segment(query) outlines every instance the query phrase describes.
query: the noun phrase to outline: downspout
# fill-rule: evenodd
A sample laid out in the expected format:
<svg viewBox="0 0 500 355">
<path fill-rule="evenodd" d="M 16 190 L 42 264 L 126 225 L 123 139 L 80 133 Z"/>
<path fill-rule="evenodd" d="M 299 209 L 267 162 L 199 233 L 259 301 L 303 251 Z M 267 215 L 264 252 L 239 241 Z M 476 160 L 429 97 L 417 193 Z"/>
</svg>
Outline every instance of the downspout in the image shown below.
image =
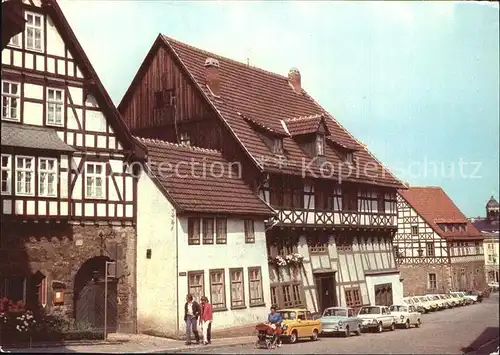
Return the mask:
<svg viewBox="0 0 500 355">
<path fill-rule="evenodd" d="M 176 247 L 176 258 L 175 256 L 176 264 L 176 269 L 175 267 L 176 273 L 175 277 L 176 281 L 176 333 L 176 337 L 179 338 L 180 334 L 179 310 L 179 272 L 178 239 L 178 217 L 176 212 L 175 217 L 175 225 Z"/>
</svg>

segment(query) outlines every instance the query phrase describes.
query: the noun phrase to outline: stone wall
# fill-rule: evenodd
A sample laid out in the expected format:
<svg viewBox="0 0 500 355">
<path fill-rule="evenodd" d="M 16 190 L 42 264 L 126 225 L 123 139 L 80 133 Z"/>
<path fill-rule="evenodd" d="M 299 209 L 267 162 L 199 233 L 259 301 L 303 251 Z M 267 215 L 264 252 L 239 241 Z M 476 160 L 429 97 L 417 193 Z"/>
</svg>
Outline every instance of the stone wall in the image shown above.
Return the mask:
<svg viewBox="0 0 500 355">
<path fill-rule="evenodd" d="M 427 293 L 444 293 L 450 291 L 450 268 L 446 265 L 400 265 L 399 269 L 401 273 L 401 278 L 403 278 L 403 290 L 404 296 L 423 295 Z M 436 274 L 437 284 L 437 290 L 430 290 L 428 287 L 428 274 L 435 273 Z"/>
<path fill-rule="evenodd" d="M 476 260 L 478 261 L 473 261 L 454 263 L 451 264 L 451 272 L 453 287 L 456 290 L 482 290 L 486 288 L 487 282 L 485 276 L 485 269 L 484 260 Z"/>
<path fill-rule="evenodd" d="M 61 314 L 68 318 L 74 318 L 74 302 L 75 276 L 86 261 L 95 257 L 107 257 L 111 260 L 116 260 L 123 276 L 118 280 L 117 294 L 118 331 L 134 332 L 136 327 L 135 290 L 135 268 L 136 232 L 134 226 L 100 224 L 24 223 L 3 222 L 1 227 L 2 237 L 0 248 L 0 277 L 23 276 L 27 278 L 39 272 L 45 276 L 47 281 L 47 312 Z M 62 287 L 64 294 L 64 305 L 53 305 L 54 295 L 57 287 Z M 26 289 L 26 298 L 29 303 L 34 297 L 28 281 Z"/>
</svg>

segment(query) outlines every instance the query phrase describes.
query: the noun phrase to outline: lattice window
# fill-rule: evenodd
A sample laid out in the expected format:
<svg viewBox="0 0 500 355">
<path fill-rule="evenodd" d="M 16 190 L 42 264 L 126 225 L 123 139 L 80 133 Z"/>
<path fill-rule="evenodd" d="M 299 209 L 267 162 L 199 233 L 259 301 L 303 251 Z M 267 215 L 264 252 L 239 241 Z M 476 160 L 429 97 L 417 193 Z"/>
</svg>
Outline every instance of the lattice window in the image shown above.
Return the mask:
<svg viewBox="0 0 500 355">
<path fill-rule="evenodd" d="M 204 272 L 202 271 L 190 271 L 192 272 L 188 272 L 188 291 L 193 297 L 193 298 L 199 302 L 201 298 L 204 294 Z"/>
<path fill-rule="evenodd" d="M 190 138 L 187 132 L 181 132 L 180 137 L 180 144 L 183 145 L 190 146 L 191 144 Z"/>
<path fill-rule="evenodd" d="M 271 302 L 273 306 L 278 304 L 278 290 L 276 286 L 272 287 L 270 287 Z"/>
<path fill-rule="evenodd" d="M 360 291 L 359 289 L 346 289 L 345 291 L 346 303 L 348 307 L 352 307 L 361 306 L 362 304 L 362 300 L 361 296 Z"/>
<path fill-rule="evenodd" d="M 344 187 L 342 191 L 342 210 L 346 212 L 357 212 L 358 208 L 358 198 L 356 189 L 352 187 L 351 188 L 347 187 Z"/>
<path fill-rule="evenodd" d="M 26 32 L 25 30 L 26 38 L 26 49 L 29 49 L 38 51 L 42 51 L 43 25 L 43 16 L 39 14 L 28 12 L 26 12 Z"/>
<path fill-rule="evenodd" d="M 2 119 L 12 121 L 19 121 L 20 119 L 19 113 L 20 99 L 20 84 L 12 82 L 2 81 Z"/>
<path fill-rule="evenodd" d="M 210 284 L 211 302 L 214 309 L 226 309 L 225 284 L 224 269 L 219 270 L 210 270 Z"/>
<path fill-rule="evenodd" d="M 416 236 L 418 236 L 419 232 L 419 230 L 418 226 L 411 226 L 411 235 Z"/>
<path fill-rule="evenodd" d="M 188 218 L 188 244 L 191 245 L 199 245 L 200 243 L 200 219 L 196 218 Z"/>
<path fill-rule="evenodd" d="M 291 284 L 287 284 L 280 287 L 282 287 L 282 288 L 284 304 L 284 307 L 289 307 L 293 306 L 293 302 L 291 288 L 292 285 Z"/>
<path fill-rule="evenodd" d="M 87 162 L 85 165 L 86 187 L 86 198 L 105 198 L 104 188 L 105 189 L 105 163 L 91 163 Z"/>
<path fill-rule="evenodd" d="M 428 288 L 432 290 L 433 290 L 437 289 L 437 275 L 434 273 L 429 273 L 428 276 Z"/>
<path fill-rule="evenodd" d="M 48 88 L 47 91 L 47 103 L 46 101 L 47 108 L 47 112 L 46 123 L 50 125 L 63 126 L 63 120 L 62 122 L 63 117 L 64 97 L 63 90 L 58 89 L 54 89 Z"/>
<path fill-rule="evenodd" d="M 214 220 L 212 219 L 203 219 L 203 244 L 213 244 L 214 242 Z"/>
<path fill-rule="evenodd" d="M 243 267 L 238 269 L 230 269 L 231 295 L 231 307 L 245 307 L 244 288 L 244 284 Z"/>
<path fill-rule="evenodd" d="M 281 138 L 274 138 L 273 143 L 273 153 L 278 155 L 282 155 L 283 153 L 283 139 Z"/>
<path fill-rule="evenodd" d="M 26 278 L 22 277 L 13 277 L 9 278 L 0 278 L 0 285 L 1 283 L 0 292 L 0 298 L 6 297 L 16 303 L 20 301 L 26 302 Z"/>
<path fill-rule="evenodd" d="M 9 155 L 2 154 L 1 157 L 1 194 L 11 194 L 12 188 L 12 181 L 11 160 L 11 156 Z"/>
<path fill-rule="evenodd" d="M 30 157 L 16 156 L 16 194 L 21 195 L 34 195 L 34 157 Z"/>
<path fill-rule="evenodd" d="M 324 156 L 325 154 L 325 138 L 323 134 L 317 134 L 316 139 L 316 152 L 317 156 Z"/>
<path fill-rule="evenodd" d="M 255 243 L 254 221 L 255 220 L 244 220 L 244 227 L 245 239 L 245 243 Z"/>
<path fill-rule="evenodd" d="M 434 242 L 426 242 L 426 252 L 428 257 L 434 257 L 435 255 L 435 247 Z"/>
<path fill-rule="evenodd" d="M 264 299 L 262 285 L 262 278 L 261 267 L 248 267 L 249 279 L 249 285 L 250 301 L 249 302 L 250 306 L 255 305 L 259 305 L 264 303 Z"/>
<path fill-rule="evenodd" d="M 292 287 L 292 291 L 293 301 L 295 306 L 302 305 L 301 295 L 300 290 L 300 285 L 298 284 L 293 284 Z"/>
<path fill-rule="evenodd" d="M 38 168 L 39 172 L 39 196 L 57 196 L 57 160 L 52 158 L 39 158 L 39 164 Z"/>
<path fill-rule="evenodd" d="M 227 244 L 227 219 L 223 218 L 217 218 L 216 221 L 216 244 Z"/>
</svg>

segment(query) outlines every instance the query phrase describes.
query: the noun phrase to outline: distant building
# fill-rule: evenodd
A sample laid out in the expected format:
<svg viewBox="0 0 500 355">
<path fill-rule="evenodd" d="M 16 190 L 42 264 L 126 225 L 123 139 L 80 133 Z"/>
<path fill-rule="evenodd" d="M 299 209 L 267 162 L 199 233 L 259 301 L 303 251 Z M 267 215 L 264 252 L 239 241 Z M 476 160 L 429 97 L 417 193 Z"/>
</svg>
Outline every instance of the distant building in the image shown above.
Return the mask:
<svg viewBox="0 0 500 355">
<path fill-rule="evenodd" d="M 486 286 L 484 268 L 483 236 L 462 213 L 441 187 L 412 187 L 407 190 L 400 191 L 398 197 L 398 230 L 394 242 L 396 256 L 403 280 L 404 291 L 406 295 L 417 295 L 429 293 L 444 293 L 454 290 L 482 289 Z"/>
<path fill-rule="evenodd" d="M 471 219 L 473 224 L 485 237 L 484 242 L 485 266 L 486 278 L 488 282 L 494 281 L 499 282 L 499 266 L 500 242 L 499 233 L 500 225 L 499 221 L 500 217 L 500 203 L 492 196 L 486 205 L 486 218 L 478 217 Z"/>
</svg>

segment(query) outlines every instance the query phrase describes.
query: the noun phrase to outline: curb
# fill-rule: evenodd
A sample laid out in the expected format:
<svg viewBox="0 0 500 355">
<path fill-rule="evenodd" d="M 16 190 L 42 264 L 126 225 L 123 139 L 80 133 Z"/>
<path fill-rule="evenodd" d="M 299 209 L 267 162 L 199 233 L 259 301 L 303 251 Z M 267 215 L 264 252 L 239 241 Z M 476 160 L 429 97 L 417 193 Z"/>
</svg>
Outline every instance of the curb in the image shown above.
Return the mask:
<svg viewBox="0 0 500 355">
<path fill-rule="evenodd" d="M 27 346 L 16 346 L 2 345 L 3 350 L 9 350 L 7 351 L 16 350 L 24 350 L 40 348 L 55 348 L 69 346 L 85 346 L 108 345 L 120 345 L 128 342 L 126 341 L 116 341 L 110 340 L 106 341 L 100 340 L 102 341 L 79 341 L 69 342 L 47 343 L 36 343 L 31 345 L 31 347 Z"/>
<path fill-rule="evenodd" d="M 188 353 L 195 353 L 199 350 L 217 349 L 224 348 L 229 348 L 252 344 L 253 343 L 246 340 L 242 341 L 224 344 L 212 344 L 207 346 L 199 345 L 194 345 L 189 346 L 185 345 L 181 347 L 173 348 L 169 348 L 162 350 L 154 351 L 150 353 L 165 353 L 170 352 L 178 353 L 183 352 L 186 350 L 192 350 Z"/>
</svg>

